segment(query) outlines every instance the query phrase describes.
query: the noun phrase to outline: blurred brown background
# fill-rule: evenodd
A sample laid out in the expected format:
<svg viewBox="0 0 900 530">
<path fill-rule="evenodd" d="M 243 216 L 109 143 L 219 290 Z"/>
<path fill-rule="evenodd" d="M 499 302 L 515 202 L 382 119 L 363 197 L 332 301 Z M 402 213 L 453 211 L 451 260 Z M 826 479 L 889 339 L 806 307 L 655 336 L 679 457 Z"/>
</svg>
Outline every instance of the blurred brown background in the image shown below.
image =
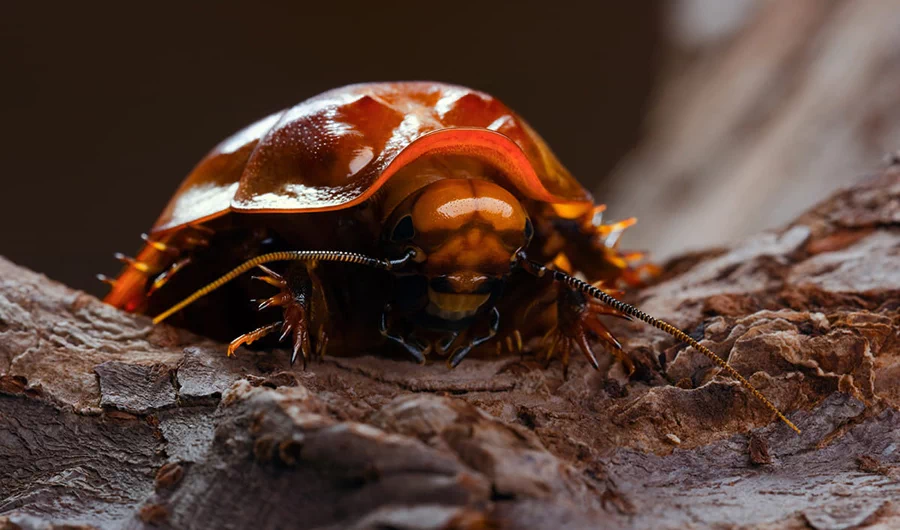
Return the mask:
<svg viewBox="0 0 900 530">
<path fill-rule="evenodd" d="M 0 20 L 2 135 L 2 207 L 0 211 L 0 254 L 69 284 L 99 294 L 105 290 L 93 277 L 95 272 L 116 273 L 113 251 L 132 252 L 181 179 L 210 147 L 245 124 L 327 89 L 352 82 L 401 79 L 431 79 L 468 85 L 492 93 L 523 114 L 546 139 L 569 168 L 609 206 L 614 217 L 638 216 L 642 222 L 624 239 L 627 246 L 653 249 L 657 255 L 720 243 L 783 221 L 859 172 L 872 168 L 881 154 L 897 147 L 898 67 L 898 2 L 773 2 L 745 0 L 681 0 L 673 2 L 452 2 L 262 2 L 231 4 L 210 1 L 139 7 L 114 3 L 4 3 Z"/>
<path fill-rule="evenodd" d="M 658 256 L 729 243 L 763 229 L 781 226 L 828 195 L 878 168 L 887 153 L 895 153 L 900 146 L 900 2 L 892 0 L 727 0 L 680 0 L 667 4 L 663 25 L 664 58 L 638 146 L 604 179 L 602 196 L 615 216 L 637 215 L 640 221 L 623 243 L 650 249 Z"/>
</svg>

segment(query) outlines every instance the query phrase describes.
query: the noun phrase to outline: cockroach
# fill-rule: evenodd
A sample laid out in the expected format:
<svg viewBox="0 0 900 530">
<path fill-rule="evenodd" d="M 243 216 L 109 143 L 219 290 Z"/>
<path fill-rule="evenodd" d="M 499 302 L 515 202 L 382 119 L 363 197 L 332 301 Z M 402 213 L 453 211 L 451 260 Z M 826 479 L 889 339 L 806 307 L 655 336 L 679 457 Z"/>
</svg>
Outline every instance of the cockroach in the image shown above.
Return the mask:
<svg viewBox="0 0 900 530">
<path fill-rule="evenodd" d="M 252 124 L 216 146 L 186 178 L 144 239 L 145 245 L 136 258 L 117 255 L 126 265 L 117 279 L 102 278 L 113 287 L 104 301 L 125 310 L 155 315 L 155 324 L 171 317 L 173 323 L 215 338 L 233 338 L 226 353 L 275 333 L 291 342 L 291 362 L 325 355 L 394 348 L 422 363 L 430 356 L 443 357 L 454 368 L 472 351 L 520 352 L 540 349 L 548 359 L 558 356 L 566 368 L 572 351 L 578 349 L 595 369 L 600 368 L 593 347 L 600 344 L 633 372 L 631 361 L 600 317 L 637 318 L 696 348 L 734 378 L 791 428 L 798 429 L 730 365 L 679 329 L 617 299 L 619 288 L 638 285 L 654 269 L 638 254 L 619 250 L 619 237 L 635 220 L 603 223 L 603 206 L 568 172 L 538 134 L 521 117 L 487 93 L 434 81 L 356 84 L 329 91 Z M 274 293 L 252 307 L 244 301 L 262 288 L 243 274 L 254 269 Z"/>
</svg>

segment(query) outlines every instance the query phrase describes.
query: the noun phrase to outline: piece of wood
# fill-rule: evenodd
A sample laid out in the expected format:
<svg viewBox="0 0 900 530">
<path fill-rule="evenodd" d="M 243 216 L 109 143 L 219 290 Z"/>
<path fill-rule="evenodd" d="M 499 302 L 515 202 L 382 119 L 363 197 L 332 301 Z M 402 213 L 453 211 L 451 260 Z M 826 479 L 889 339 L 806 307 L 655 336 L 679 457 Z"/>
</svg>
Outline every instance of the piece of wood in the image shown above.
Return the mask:
<svg viewBox="0 0 900 530">
<path fill-rule="evenodd" d="M 900 166 L 895 166 L 827 200 L 785 228 L 671 263 L 660 283 L 630 295 L 645 310 L 681 326 L 731 363 L 804 430 L 800 437 L 781 424 L 736 383 L 720 376 L 707 359 L 641 323 L 612 323 L 638 368 L 632 380 L 625 380 L 620 365 L 598 374 L 577 357 L 566 382 L 557 363 L 546 369 L 528 358 L 470 359 L 451 372 L 441 361 L 420 365 L 369 356 L 328 359 L 305 370 L 289 367 L 287 352 L 240 352 L 237 358 L 225 358 L 225 346 L 118 310 L 0 258 L 0 528 L 40 529 L 66 524 L 103 528 L 290 528 L 353 529 L 746 527 L 839 529 L 864 524 L 898 525 L 900 435 Z"/>
</svg>

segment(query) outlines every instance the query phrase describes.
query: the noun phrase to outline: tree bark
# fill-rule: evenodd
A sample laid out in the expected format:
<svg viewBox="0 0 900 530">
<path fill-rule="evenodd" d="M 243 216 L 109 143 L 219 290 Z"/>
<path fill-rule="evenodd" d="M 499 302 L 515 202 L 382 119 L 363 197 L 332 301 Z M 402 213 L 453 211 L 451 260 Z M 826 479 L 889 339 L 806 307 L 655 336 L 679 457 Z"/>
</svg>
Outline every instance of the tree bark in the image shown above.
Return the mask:
<svg viewBox="0 0 900 530">
<path fill-rule="evenodd" d="M 478 528 L 676 528 L 731 527 L 832 529 L 900 525 L 900 310 L 900 166 L 896 165 L 827 200 L 782 229 L 753 236 L 732 246 L 674 259 L 659 282 L 630 296 L 640 307 L 689 331 L 753 382 L 804 431 L 798 437 L 699 353 L 640 323 L 611 323 L 638 367 L 629 380 L 617 364 L 600 374 L 576 358 L 565 381 L 558 363 L 546 368 L 531 358 L 469 359 L 452 372 L 441 362 L 419 365 L 371 356 L 326 359 L 305 370 L 289 365 L 287 352 L 242 352 L 226 359 L 223 345 L 109 307 L 92 297 L 0 260 L 0 528 L 209 528 L 423 529 Z"/>
</svg>

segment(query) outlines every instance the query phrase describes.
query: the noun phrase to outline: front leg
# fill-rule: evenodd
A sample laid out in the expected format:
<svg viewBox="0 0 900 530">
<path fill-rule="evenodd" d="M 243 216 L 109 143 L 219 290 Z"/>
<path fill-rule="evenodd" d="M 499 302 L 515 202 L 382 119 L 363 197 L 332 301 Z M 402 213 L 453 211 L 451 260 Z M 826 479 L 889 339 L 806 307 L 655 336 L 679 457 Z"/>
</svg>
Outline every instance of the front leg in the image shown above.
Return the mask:
<svg viewBox="0 0 900 530">
<path fill-rule="evenodd" d="M 389 322 L 389 317 L 392 311 L 391 305 L 386 305 L 381 315 L 379 331 L 386 338 L 400 345 L 414 357 L 419 364 L 425 364 L 426 357 L 432 348 L 430 343 L 422 340 L 416 336 L 414 331 L 405 336 L 391 329 Z"/>
<path fill-rule="evenodd" d="M 495 307 L 491 309 L 489 316 L 490 319 L 487 333 L 481 336 L 471 338 L 466 344 L 458 347 L 453 351 L 448 360 L 448 365 L 452 368 L 458 366 L 469 352 L 476 347 L 481 345 L 494 338 L 498 331 L 500 323 L 500 311 Z"/>
<path fill-rule="evenodd" d="M 253 277 L 279 289 L 277 294 L 260 302 L 257 309 L 262 310 L 272 307 L 282 307 L 283 319 L 278 323 L 267 325 L 238 337 L 229 344 L 228 354 L 232 355 L 239 346 L 251 343 L 274 331 L 280 327 L 281 335 L 279 340 L 284 340 L 290 336 L 292 340 L 291 365 L 302 354 L 304 369 L 310 357 L 324 355 L 328 341 L 326 326 L 328 311 L 327 304 L 321 282 L 317 276 L 315 261 L 308 264 L 298 264 L 290 267 L 284 276 L 264 266 L 259 266 L 265 275 Z M 314 342 L 310 332 L 313 327 L 313 323 L 318 323 L 318 332 Z"/>
</svg>

